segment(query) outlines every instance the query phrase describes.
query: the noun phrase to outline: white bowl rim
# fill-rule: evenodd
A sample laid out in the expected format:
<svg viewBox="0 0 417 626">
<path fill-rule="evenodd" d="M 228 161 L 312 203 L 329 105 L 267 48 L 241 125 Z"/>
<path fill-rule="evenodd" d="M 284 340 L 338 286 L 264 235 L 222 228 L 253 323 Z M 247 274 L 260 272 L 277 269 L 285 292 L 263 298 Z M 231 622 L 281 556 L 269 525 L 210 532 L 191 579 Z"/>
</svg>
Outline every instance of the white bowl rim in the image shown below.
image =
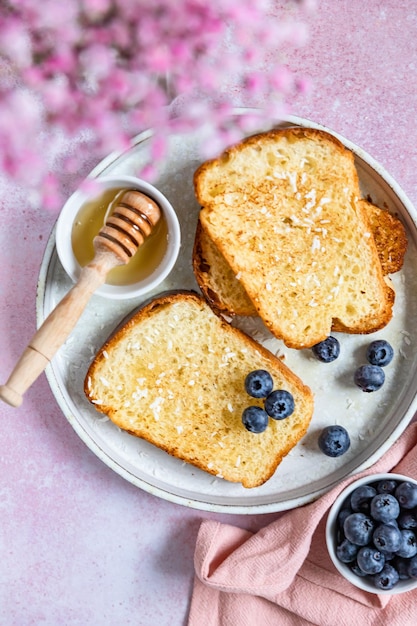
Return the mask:
<svg viewBox="0 0 417 626">
<path fill-rule="evenodd" d="M 165 195 L 160 190 L 150 183 L 137 177 L 129 175 L 111 175 L 113 176 L 87 177 L 84 182 L 90 181 L 105 189 L 122 184 L 143 192 L 156 201 L 163 210 L 167 223 L 169 232 L 167 251 L 161 264 L 146 279 L 130 285 L 114 285 L 104 284 L 95 291 L 95 295 L 117 300 L 132 298 L 146 294 L 159 285 L 171 272 L 177 260 L 181 245 L 181 231 L 178 217 L 173 206 Z M 94 192 L 84 191 L 82 182 L 66 201 L 61 210 L 56 223 L 55 240 L 56 248 L 59 259 L 65 271 L 74 283 L 78 279 L 81 269 L 74 255 L 68 233 L 68 219 L 72 222 L 82 204 L 94 195 Z"/>
<path fill-rule="evenodd" d="M 380 472 L 373 474 L 368 474 L 355 480 L 345 487 L 338 496 L 329 510 L 326 525 L 325 534 L 327 549 L 330 557 L 334 565 L 339 572 L 346 580 L 364 591 L 379 595 L 393 595 L 410 591 L 417 588 L 417 579 L 400 580 L 395 587 L 389 590 L 379 589 L 375 587 L 365 579 L 352 573 L 349 569 L 348 564 L 345 564 L 338 559 L 335 552 L 335 531 L 337 515 L 343 503 L 352 492 L 358 487 L 367 484 L 371 484 L 383 480 L 389 479 L 406 482 L 407 481 L 417 485 L 417 480 L 409 476 L 403 474 L 392 472 Z"/>
</svg>

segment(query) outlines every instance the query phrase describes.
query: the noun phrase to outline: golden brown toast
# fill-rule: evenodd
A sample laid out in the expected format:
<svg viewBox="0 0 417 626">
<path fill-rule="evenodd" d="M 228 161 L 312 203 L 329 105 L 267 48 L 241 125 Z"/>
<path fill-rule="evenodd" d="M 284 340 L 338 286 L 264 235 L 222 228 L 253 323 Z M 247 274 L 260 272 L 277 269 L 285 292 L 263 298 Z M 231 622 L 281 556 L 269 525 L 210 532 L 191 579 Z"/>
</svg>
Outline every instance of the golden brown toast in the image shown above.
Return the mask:
<svg viewBox="0 0 417 626">
<path fill-rule="evenodd" d="M 138 312 L 99 350 L 90 367 L 85 380 L 85 394 L 97 410 L 107 415 L 118 427 L 157 446 L 170 454 L 225 480 L 242 483 L 247 488 L 259 486 L 271 477 L 283 458 L 297 443 L 306 432 L 313 413 L 313 397 L 309 388 L 275 356 L 241 331 L 231 326 L 212 311 L 203 297 L 191 292 L 159 297 Z M 271 419 L 266 431 L 256 434 L 250 432 L 242 425 L 242 412 L 249 405 L 262 405 L 262 401 L 250 397 L 245 391 L 244 382 L 248 372 L 264 368 L 272 375 L 275 389 L 285 389 L 293 395 L 296 409 L 289 417 L 279 421 Z"/>
<path fill-rule="evenodd" d="M 333 136 L 323 131 L 306 128 L 286 128 L 255 135 L 228 149 L 220 157 L 200 165 L 194 176 L 196 197 L 202 207 L 200 218 L 202 226 L 241 283 L 262 320 L 272 333 L 293 348 L 309 347 L 326 338 L 335 326 L 354 333 L 370 333 L 384 326 L 391 320 L 394 292 L 390 285 L 385 281 L 375 242 L 360 191 L 353 153 Z"/>
<path fill-rule="evenodd" d="M 229 317 L 238 316 L 256 316 L 257 312 L 241 283 L 236 277 L 226 260 L 198 221 L 195 237 L 193 253 L 193 269 L 198 284 L 205 297 L 213 308 Z M 407 238 L 405 229 L 399 218 L 364 199 L 359 201 L 366 209 L 371 231 L 375 241 L 379 258 L 384 276 L 395 273 L 402 269 L 407 246 Z"/>
</svg>

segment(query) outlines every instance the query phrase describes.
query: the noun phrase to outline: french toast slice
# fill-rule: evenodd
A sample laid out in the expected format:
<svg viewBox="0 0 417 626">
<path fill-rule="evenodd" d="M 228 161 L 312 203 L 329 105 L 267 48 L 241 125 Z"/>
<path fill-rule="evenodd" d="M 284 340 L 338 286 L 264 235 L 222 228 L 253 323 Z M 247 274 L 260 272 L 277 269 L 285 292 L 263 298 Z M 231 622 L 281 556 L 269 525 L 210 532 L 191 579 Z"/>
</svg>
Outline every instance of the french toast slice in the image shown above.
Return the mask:
<svg viewBox="0 0 417 626">
<path fill-rule="evenodd" d="M 335 325 L 346 332 L 359 333 L 373 332 L 385 326 L 391 318 L 395 293 L 384 277 L 375 241 L 361 196 L 353 153 L 331 134 L 315 129 L 294 127 L 274 130 L 252 136 L 227 150 L 218 158 L 204 163 L 195 171 L 194 182 L 196 197 L 201 206 L 200 218 L 202 226 L 238 278 L 260 317 L 272 333 L 289 347 L 298 349 L 312 346 L 328 336 Z"/>
<path fill-rule="evenodd" d="M 118 427 L 157 446 L 172 455 L 209 473 L 250 488 L 259 486 L 271 477 L 284 457 L 306 433 L 313 413 L 313 395 L 309 388 L 279 359 L 243 332 L 229 325 L 222 317 L 215 314 L 201 295 L 189 292 L 159 297 L 140 310 L 114 334 L 98 352 L 90 366 L 85 379 L 85 394 L 99 412 L 106 414 Z M 282 420 L 270 420 L 266 431 L 257 434 L 247 431 L 242 422 L 242 412 L 249 404 L 262 406 L 262 401 L 251 397 L 245 392 L 244 382 L 248 372 L 265 368 L 272 376 L 275 389 L 285 389 L 292 394 L 295 404 L 294 413 Z"/>
</svg>

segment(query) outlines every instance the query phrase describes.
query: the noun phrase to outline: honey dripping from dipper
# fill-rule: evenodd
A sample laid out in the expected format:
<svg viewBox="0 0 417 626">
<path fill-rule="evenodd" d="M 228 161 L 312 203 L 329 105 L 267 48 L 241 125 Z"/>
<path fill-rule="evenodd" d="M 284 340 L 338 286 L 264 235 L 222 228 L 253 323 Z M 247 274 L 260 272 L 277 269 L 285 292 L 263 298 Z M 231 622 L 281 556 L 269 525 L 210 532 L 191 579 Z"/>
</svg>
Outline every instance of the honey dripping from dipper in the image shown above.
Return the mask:
<svg viewBox="0 0 417 626">
<path fill-rule="evenodd" d="M 86 266 L 93 258 L 95 253 L 93 243 L 94 238 L 102 228 L 107 219 L 111 216 L 121 197 L 128 189 L 122 188 L 105 190 L 101 195 L 84 203 L 80 209 L 74 221 L 71 236 L 73 252 L 80 266 Z M 151 233 L 140 246 L 127 264 L 115 267 L 107 274 L 106 283 L 113 285 L 129 285 L 145 279 L 152 274 L 161 262 L 166 252 L 168 244 L 168 232 L 166 220 L 162 212 L 158 222 L 153 228 Z"/>
</svg>

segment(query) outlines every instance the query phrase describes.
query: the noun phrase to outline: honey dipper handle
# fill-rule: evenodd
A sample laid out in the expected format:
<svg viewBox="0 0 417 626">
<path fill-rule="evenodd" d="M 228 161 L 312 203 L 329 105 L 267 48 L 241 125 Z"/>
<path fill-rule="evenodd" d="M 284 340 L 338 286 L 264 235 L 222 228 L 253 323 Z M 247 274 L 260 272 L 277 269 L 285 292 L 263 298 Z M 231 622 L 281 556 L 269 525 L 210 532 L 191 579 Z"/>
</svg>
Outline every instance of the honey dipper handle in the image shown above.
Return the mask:
<svg viewBox="0 0 417 626">
<path fill-rule="evenodd" d="M 107 253 L 97 255 L 91 264 L 82 269 L 79 280 L 71 289 L 49 315 L 32 338 L 13 370 L 6 384 L 0 387 L 0 399 L 15 407 L 20 406 L 25 392 L 43 371 L 53 356 L 68 337 L 75 326 L 92 294 L 105 280 L 107 272 L 116 265 L 114 255 Z"/>
</svg>

